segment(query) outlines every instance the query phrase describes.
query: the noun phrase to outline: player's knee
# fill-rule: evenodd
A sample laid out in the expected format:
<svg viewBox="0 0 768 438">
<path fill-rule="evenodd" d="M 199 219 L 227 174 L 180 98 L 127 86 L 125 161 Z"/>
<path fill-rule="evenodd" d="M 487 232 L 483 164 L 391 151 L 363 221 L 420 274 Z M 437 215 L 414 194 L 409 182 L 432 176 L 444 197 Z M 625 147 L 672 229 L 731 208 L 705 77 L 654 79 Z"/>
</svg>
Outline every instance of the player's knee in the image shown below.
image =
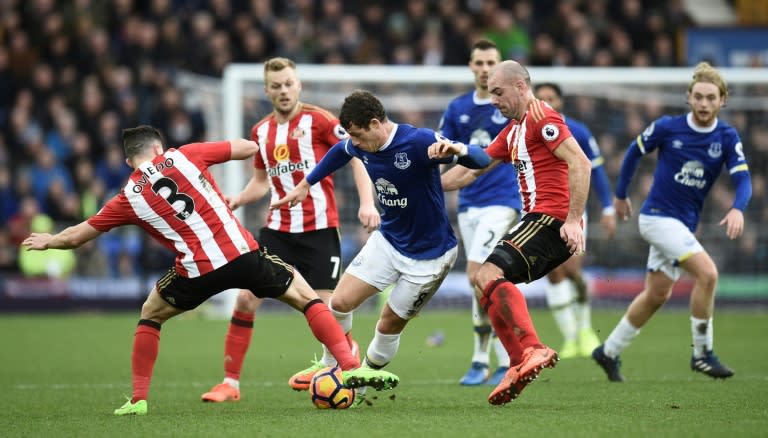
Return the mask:
<svg viewBox="0 0 768 438">
<path fill-rule="evenodd" d="M 347 313 L 351 312 L 355 310 L 354 304 L 349 300 L 345 299 L 344 295 L 338 294 L 332 294 L 329 300 L 329 306 L 333 311 L 341 313 Z"/>
<path fill-rule="evenodd" d="M 240 312 L 247 313 L 253 313 L 261 306 L 262 300 L 254 295 L 248 290 L 240 290 L 236 302 L 236 310 Z"/>
<path fill-rule="evenodd" d="M 714 291 L 718 280 L 718 272 L 716 267 L 713 264 L 710 268 L 703 270 L 696 275 L 695 280 L 700 285 L 703 290 L 708 291 Z"/>
</svg>

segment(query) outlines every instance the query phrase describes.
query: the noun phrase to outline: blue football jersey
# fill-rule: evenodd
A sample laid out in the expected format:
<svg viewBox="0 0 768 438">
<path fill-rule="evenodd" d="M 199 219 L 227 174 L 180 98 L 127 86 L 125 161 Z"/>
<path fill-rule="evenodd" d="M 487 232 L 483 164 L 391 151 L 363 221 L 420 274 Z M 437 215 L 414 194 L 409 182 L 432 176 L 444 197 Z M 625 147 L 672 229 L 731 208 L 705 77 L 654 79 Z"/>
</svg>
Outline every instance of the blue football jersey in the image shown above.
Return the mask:
<svg viewBox="0 0 768 438">
<path fill-rule="evenodd" d="M 392 134 L 385 145 L 375 153 L 367 152 L 357 147 L 349 140 L 342 141 L 346 153 L 362 161 L 374 186 L 378 201 L 383 211 L 380 232 L 401 254 L 414 259 L 424 260 L 437 258 L 458 244 L 447 215 L 440 177 L 440 164 L 451 160 L 433 160 L 428 157 L 428 147 L 439 139 L 439 134 L 431 130 L 404 124 L 396 124 Z"/>
<path fill-rule="evenodd" d="M 747 164 L 740 139 L 735 129 L 721 120 L 717 120 L 712 128 L 701 128 L 694 125 L 691 113 L 685 115 L 661 117 L 647 127 L 636 139 L 630 147 L 637 146 L 643 155 L 658 149 L 658 158 L 651 189 L 641 209 L 642 214 L 673 217 L 682 221 L 692 232 L 696 229 L 705 198 L 725 165 L 730 174 L 748 170 Z"/>
<path fill-rule="evenodd" d="M 441 134 L 451 140 L 480 146 L 486 148 L 490 143 L 507 124 L 508 120 L 491 103 L 490 99 L 477 99 L 476 94 L 473 90 L 452 100 L 445 111 L 441 120 L 439 129 Z M 522 209 L 521 197 L 519 192 L 516 172 L 511 163 L 501 163 L 492 170 L 480 176 L 471 184 L 459 190 L 458 201 L 458 211 L 462 212 L 471 207 L 482 207 L 494 205 L 507 206 L 518 210 Z"/>
</svg>

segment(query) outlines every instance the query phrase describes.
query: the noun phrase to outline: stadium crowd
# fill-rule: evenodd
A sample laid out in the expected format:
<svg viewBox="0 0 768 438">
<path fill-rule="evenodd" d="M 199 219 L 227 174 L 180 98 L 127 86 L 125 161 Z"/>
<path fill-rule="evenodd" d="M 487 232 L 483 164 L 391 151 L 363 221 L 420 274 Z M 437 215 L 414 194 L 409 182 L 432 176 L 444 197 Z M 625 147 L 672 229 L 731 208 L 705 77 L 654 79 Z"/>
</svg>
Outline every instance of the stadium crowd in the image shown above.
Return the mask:
<svg viewBox="0 0 768 438">
<path fill-rule="evenodd" d="M 680 0 L 589 0 L 519 0 L 511 3 L 494 0 L 406 0 L 385 2 L 340 0 L 253 0 L 235 3 L 228 0 L 68 0 L 1 0 L 0 5 L 0 273 L 34 272 L 19 257 L 19 245 L 29 231 L 59 228 L 92 215 L 121 186 L 130 171 L 122 156 L 121 129 L 149 123 L 163 132 L 170 147 L 206 139 L 206 124 L 200 110 L 186 106 L 182 91 L 174 85 L 174 74 L 181 70 L 218 78 L 230 62 L 259 62 L 280 54 L 301 63 L 448 65 L 466 65 L 470 44 L 481 36 L 495 41 L 505 56 L 535 66 L 681 66 L 675 42 L 678 32 L 692 23 Z M 173 256 L 135 231 L 128 229 L 107 234 L 94 243 L 78 250 L 76 263 L 60 263 L 66 274 L 106 276 L 131 275 L 168 268 Z M 766 236 L 755 235 L 755 224 L 768 221 L 764 171 L 768 166 L 768 121 L 736 111 L 726 115 L 742 136 L 753 173 L 755 194 L 747 213 L 747 237 L 740 240 L 749 255 L 725 269 L 754 272 L 768 260 Z M 610 176 L 615 177 L 629 135 L 659 115 L 649 108 L 638 108 L 638 114 L 624 120 L 621 131 L 600 139 Z M 574 98 L 566 107 L 589 124 L 598 112 L 583 111 L 590 103 Z M 718 205 L 704 222 L 719 219 L 731 199 L 724 190 L 711 196 Z M 650 178 L 650 167 L 636 178 Z M 53 221 L 34 220 L 44 214 Z"/>
</svg>

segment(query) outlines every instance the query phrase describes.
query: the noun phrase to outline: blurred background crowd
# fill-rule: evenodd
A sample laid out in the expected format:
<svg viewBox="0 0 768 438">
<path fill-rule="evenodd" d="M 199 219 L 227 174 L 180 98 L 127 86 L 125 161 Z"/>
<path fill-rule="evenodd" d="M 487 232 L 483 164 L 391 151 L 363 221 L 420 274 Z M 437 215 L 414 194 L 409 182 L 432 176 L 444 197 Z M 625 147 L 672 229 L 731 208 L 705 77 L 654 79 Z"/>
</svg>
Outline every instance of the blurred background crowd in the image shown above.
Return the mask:
<svg viewBox="0 0 768 438">
<path fill-rule="evenodd" d="M 167 269 L 173 257 L 129 227 L 108 233 L 75 253 L 49 254 L 62 260 L 53 264 L 34 259 L 42 255 L 19 253 L 19 243 L 31 231 L 56 230 L 94 214 L 105 200 L 121 188 L 130 170 L 124 162 L 120 130 L 147 122 L 161 129 L 170 147 L 208 139 L 205 119 L 200 108 L 188 105 L 174 78 L 181 71 L 219 78 L 228 63 L 258 63 L 276 55 L 290 57 L 298 63 L 341 64 L 466 65 L 470 44 L 481 36 L 495 41 L 505 57 L 533 66 L 681 66 L 680 31 L 696 24 L 681 0 L 515 0 L 404 0 L 387 2 L 340 0 L 0 0 L 0 274 L 126 276 Z M 729 120 L 741 133 L 753 175 L 754 196 L 748 211 L 748 232 L 768 220 L 768 205 L 764 191 L 768 154 L 768 125 L 765 112 L 728 114 Z M 625 120 L 616 133 L 596 133 L 607 157 L 609 174 L 614 182 L 627 142 L 660 113 L 647 109 Z M 753 254 L 728 269 L 755 273 L 768 259 L 766 236 L 752 234 L 742 250 Z M 717 221 L 730 203 L 728 190 L 714 193 L 712 213 L 704 221 Z M 598 113 L 574 96 L 572 113 L 590 124 Z M 647 183 L 652 166 L 645 166 L 643 174 L 635 176 Z M 344 212 L 346 222 L 355 222 L 354 208 Z"/>
</svg>

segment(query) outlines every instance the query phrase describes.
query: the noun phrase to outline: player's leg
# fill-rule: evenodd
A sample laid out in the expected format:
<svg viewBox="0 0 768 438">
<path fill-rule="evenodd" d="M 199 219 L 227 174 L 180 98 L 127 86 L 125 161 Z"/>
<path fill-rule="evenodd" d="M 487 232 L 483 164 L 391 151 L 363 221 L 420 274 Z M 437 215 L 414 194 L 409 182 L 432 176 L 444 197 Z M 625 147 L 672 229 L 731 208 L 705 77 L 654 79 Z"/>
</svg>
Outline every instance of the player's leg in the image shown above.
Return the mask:
<svg viewBox="0 0 768 438">
<path fill-rule="evenodd" d="M 255 313 L 260 306 L 263 300 L 253 295 L 249 290 L 242 289 L 239 292 L 225 338 L 224 353 L 224 366 L 225 376 L 223 381 L 201 396 L 202 400 L 206 402 L 215 402 L 236 401 L 240 399 L 239 383 L 242 366 L 252 338 Z"/>
<path fill-rule="evenodd" d="M 397 274 L 390 261 L 391 254 L 394 250 L 379 232 L 375 231 L 344 273 L 331 298 L 330 308 L 333 315 L 340 325 L 345 335 L 351 332 L 352 328 L 354 310 L 370 297 L 383 290 L 397 279 Z M 315 362 L 321 367 L 333 365 L 329 362 L 335 362 L 333 351 L 324 352 L 323 359 L 329 361 L 328 365 L 323 362 Z M 307 370 L 303 370 L 293 376 L 295 376 Z M 297 389 L 295 385 L 291 384 L 292 388 Z"/>
<path fill-rule="evenodd" d="M 563 359 L 572 358 L 579 355 L 578 334 L 578 322 L 576 313 L 575 296 L 570 279 L 568 279 L 566 265 L 578 257 L 572 257 L 547 275 L 548 282 L 545 287 L 545 292 L 547 304 L 552 314 L 556 324 L 562 335 L 564 340 L 563 344 L 558 354 Z"/>
<path fill-rule="evenodd" d="M 693 342 L 693 352 L 691 362 L 692 370 L 700 372 L 714 378 L 728 378 L 734 374 L 733 370 L 721 363 L 713 351 L 713 317 L 715 292 L 718 276 L 716 265 L 706 251 L 702 251 L 693 255 L 681 263 L 681 267 L 690 274 L 694 281 L 690 304 L 691 314 L 691 327 Z"/>
<path fill-rule="evenodd" d="M 473 332 L 473 352 L 470 367 L 458 382 L 462 385 L 478 385 L 484 383 L 489 378 L 489 363 L 490 343 L 492 328 L 486 314 L 479 304 L 475 295 L 472 280 L 482 262 L 487 255 L 479 258 L 483 246 L 480 238 L 478 229 L 480 216 L 480 209 L 472 208 L 467 211 L 459 213 L 457 217 L 459 229 L 467 262 L 466 271 L 472 293 L 471 313 Z M 499 237 L 498 235 L 491 244 L 492 246 Z"/>
<path fill-rule="evenodd" d="M 573 297 L 572 304 L 569 306 L 572 310 L 572 314 L 575 318 L 575 329 L 571 332 L 571 336 L 575 337 L 578 345 L 578 349 L 574 354 L 585 357 L 589 357 L 594 349 L 600 345 L 600 341 L 592 327 L 591 318 L 591 311 L 590 296 L 586 281 L 583 275 L 582 266 L 583 256 L 573 256 L 567 260 L 561 265 L 548 275 L 551 282 L 553 272 L 560 276 L 565 277 L 561 280 L 570 290 L 570 296 Z M 559 353 L 562 358 L 568 357 L 565 346 Z"/>
<path fill-rule="evenodd" d="M 644 290 L 635 297 L 622 318 L 603 344 L 594 350 L 592 356 L 605 372 L 611 381 L 622 382 L 624 378 L 620 371 L 620 361 L 619 356 L 623 350 L 627 348 L 640 330 L 655 313 L 660 308 L 668 301 L 672 293 L 672 287 L 681 274 L 681 270 L 678 266 L 680 261 L 699 251 L 700 245 L 683 224 L 674 219 L 640 214 L 638 222 L 642 237 L 650 244 Z"/>
<path fill-rule="evenodd" d="M 390 253 L 395 270 L 395 274 L 400 276 L 396 281 L 387 300 L 383 306 L 375 330 L 373 339 L 367 349 L 363 366 L 371 369 L 380 370 L 389 364 L 394 358 L 399 348 L 401 333 L 412 318 L 416 317 L 437 291 L 455 262 L 457 254 L 457 249 L 453 248 L 438 258 L 429 260 L 416 260 L 408 258 L 396 252 Z M 365 394 L 365 388 L 358 391 L 358 397 L 364 398 Z M 389 250 L 395 251 L 393 247 Z"/>
<path fill-rule="evenodd" d="M 572 255 L 560 238 L 559 231 L 562 222 L 550 216 L 536 214 L 525 216 L 499 243 L 480 269 L 475 279 L 477 285 L 484 284 L 481 303 L 487 311 L 495 330 L 510 355 L 513 365 L 488 398 L 491 404 L 504 404 L 514 399 L 529 382 L 536 378 L 543 367 L 553 367 L 558 359 L 557 353 L 540 342 L 528 310 L 525 298 L 514 283 L 532 281 L 545 275 Z M 522 348 L 522 357 L 516 350 Z"/>
<path fill-rule="evenodd" d="M 161 297 L 156 286 L 150 293 L 142 306 L 140 317 L 135 333 L 131 356 L 132 384 L 133 390 L 131 399 L 122 406 L 114 411 L 114 415 L 147 415 L 147 399 L 154 366 L 159 352 L 160 331 L 163 323 L 170 318 L 186 311 L 173 306 Z M 170 278 L 167 274 L 165 278 Z"/>
<path fill-rule="evenodd" d="M 490 254 L 499 238 L 505 234 L 516 220 L 518 214 L 516 210 L 505 206 L 491 206 L 482 208 L 472 208 L 458 215 L 458 223 L 467 260 L 467 266 L 466 270 L 470 285 L 473 289 L 472 298 L 473 352 L 470 367 L 460 380 L 461 385 L 477 385 L 485 382 L 495 385 L 499 382 L 509 367 L 509 357 L 493 330 L 485 310 L 479 304 L 472 281 L 482 263 Z M 493 348 L 496 352 L 498 367 L 492 376 L 489 372 L 490 353 Z"/>
</svg>

